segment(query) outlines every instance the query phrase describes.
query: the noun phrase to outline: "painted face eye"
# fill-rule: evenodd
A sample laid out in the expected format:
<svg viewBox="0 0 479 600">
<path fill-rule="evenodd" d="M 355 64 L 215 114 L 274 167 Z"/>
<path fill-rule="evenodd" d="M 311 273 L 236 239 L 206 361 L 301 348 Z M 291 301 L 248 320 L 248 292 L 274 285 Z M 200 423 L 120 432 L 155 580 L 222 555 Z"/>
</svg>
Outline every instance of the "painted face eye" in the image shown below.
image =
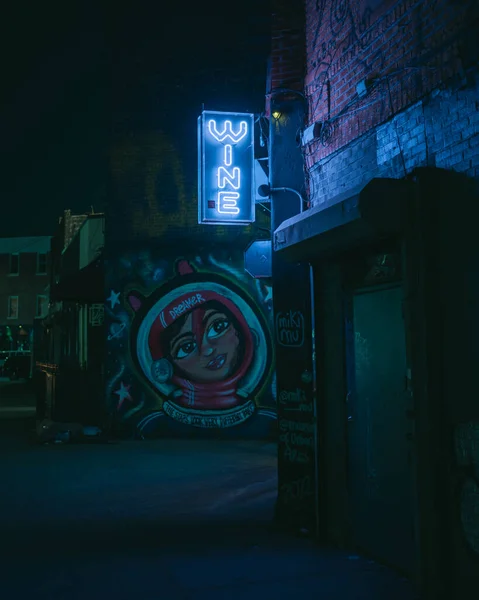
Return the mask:
<svg viewBox="0 0 479 600">
<path fill-rule="evenodd" d="M 212 339 L 220 337 L 230 326 L 230 321 L 225 318 L 219 318 L 212 323 L 208 329 L 207 335 L 208 339 Z"/>
<path fill-rule="evenodd" d="M 184 358 L 188 356 L 195 351 L 195 350 L 197 346 L 196 342 L 192 340 L 183 343 L 176 349 L 175 353 L 175 357 L 176 359 L 180 359 Z"/>
</svg>

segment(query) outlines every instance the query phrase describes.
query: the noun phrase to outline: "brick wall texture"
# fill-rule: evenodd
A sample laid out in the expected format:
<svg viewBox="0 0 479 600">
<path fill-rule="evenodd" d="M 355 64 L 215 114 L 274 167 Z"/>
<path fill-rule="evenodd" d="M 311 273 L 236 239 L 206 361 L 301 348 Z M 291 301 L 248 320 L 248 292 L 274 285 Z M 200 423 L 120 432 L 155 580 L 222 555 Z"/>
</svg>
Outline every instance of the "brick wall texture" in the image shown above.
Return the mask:
<svg viewBox="0 0 479 600">
<path fill-rule="evenodd" d="M 110 150 L 110 170 L 106 225 L 106 244 L 121 242 L 150 240 L 156 243 L 177 243 L 181 246 L 182 240 L 203 242 L 208 241 L 230 241 L 245 246 L 250 238 L 255 236 L 257 227 L 267 227 L 268 221 L 265 214 L 258 210 L 256 225 L 242 227 L 198 225 L 197 188 L 191 189 L 186 186 L 182 162 L 173 140 L 160 132 L 151 132 L 131 134 L 114 140 Z M 196 144 L 196 131 L 192 131 L 192 141 Z"/>
<path fill-rule="evenodd" d="M 279 88 L 294 89 L 302 92 L 303 85 L 305 56 L 305 29 L 304 7 L 301 0 L 275 0 L 272 18 L 272 42 L 270 62 L 270 81 L 271 91 Z"/>
<path fill-rule="evenodd" d="M 309 125 L 318 121 L 323 124 L 318 137 L 303 148 L 309 183 L 310 199 L 313 206 L 330 201 L 333 197 L 366 184 L 373 177 L 403 177 L 416 167 L 425 165 L 453 169 L 474 177 L 479 177 L 479 113 L 478 40 L 479 10 L 476 2 L 443 0 L 358 0 L 306 0 L 306 63 L 304 87 L 309 109 Z M 359 96 L 356 85 L 366 80 L 366 93 Z"/>
</svg>

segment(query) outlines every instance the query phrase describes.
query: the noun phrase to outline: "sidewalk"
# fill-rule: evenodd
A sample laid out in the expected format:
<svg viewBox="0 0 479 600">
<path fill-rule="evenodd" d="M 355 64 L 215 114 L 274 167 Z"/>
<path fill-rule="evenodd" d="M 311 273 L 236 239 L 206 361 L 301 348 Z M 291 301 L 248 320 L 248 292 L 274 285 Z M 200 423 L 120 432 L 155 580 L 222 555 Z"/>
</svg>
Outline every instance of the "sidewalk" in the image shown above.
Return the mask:
<svg viewBox="0 0 479 600">
<path fill-rule="evenodd" d="M 31 406 L 0 406 L 0 419 L 15 419 L 27 417 L 34 417 L 36 413 L 36 408 Z"/>
<path fill-rule="evenodd" d="M 7 378 L 0 377 L 0 420 L 5 419 L 13 419 L 34 417 L 36 412 L 36 401 L 31 382 L 27 382 L 22 380 L 11 381 Z"/>
<path fill-rule="evenodd" d="M 192 524 L 188 533 L 180 528 L 167 532 L 153 526 L 150 534 L 142 542 L 136 535 L 119 544 L 121 536 L 113 536 L 110 545 L 102 538 L 109 532 L 102 530 L 92 536 L 89 550 L 86 546 L 73 552 L 74 541 L 53 547 L 46 536 L 42 552 L 34 562 L 21 561 L 10 565 L 8 560 L 3 564 L 6 575 L 2 587 L 4 598 L 34 598 L 40 600 L 103 600 L 107 598 L 126 600 L 137 598 L 144 600 L 235 600 L 264 599 L 287 600 L 291 598 L 331 600 L 410 600 L 414 597 L 408 583 L 387 570 L 362 558 L 348 555 L 331 548 L 322 548 L 307 540 L 293 539 L 243 525 L 226 525 L 212 532 L 211 526 L 196 527 Z"/>
<path fill-rule="evenodd" d="M 167 527 L 152 523 L 143 526 L 131 521 L 116 531 L 100 527 L 95 533 L 91 531 L 90 543 L 84 538 L 75 542 L 76 528 L 66 529 L 64 542 L 45 536 L 43 545 L 34 561 L 20 560 L 11 565 L 8 560 L 3 563 L 6 575 L 2 588 L 6 598 L 34 598 L 38 600 L 103 600 L 107 598 L 126 600 L 137 598 L 144 600 L 236 600 L 263 599 L 288 600 L 292 598 L 331 600 L 412 600 L 414 596 L 408 583 L 386 569 L 365 559 L 330 548 L 318 547 L 313 541 L 288 537 L 268 531 L 265 524 L 238 523 L 204 524 L 185 523 Z"/>
</svg>

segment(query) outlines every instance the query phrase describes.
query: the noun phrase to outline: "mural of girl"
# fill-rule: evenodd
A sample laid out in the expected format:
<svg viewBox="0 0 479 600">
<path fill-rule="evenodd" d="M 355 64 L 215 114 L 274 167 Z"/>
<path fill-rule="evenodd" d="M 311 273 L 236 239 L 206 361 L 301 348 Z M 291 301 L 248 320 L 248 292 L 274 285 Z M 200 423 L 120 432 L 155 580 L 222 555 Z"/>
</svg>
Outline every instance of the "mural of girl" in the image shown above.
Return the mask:
<svg viewBox="0 0 479 600">
<path fill-rule="evenodd" d="M 133 360 L 142 375 L 163 400 L 162 409 L 143 417 L 137 425 L 142 434 L 159 433 L 166 428 L 180 432 L 185 428 L 217 429 L 234 428 L 238 433 L 246 428 L 271 429 L 276 417 L 272 410 L 258 410 L 255 398 L 271 373 L 272 363 L 272 350 L 269 329 L 261 314 L 246 296 L 225 278 L 207 273 L 196 273 L 187 261 L 181 260 L 176 265 L 177 277 L 146 297 L 134 290 L 127 293 L 127 301 L 134 313 L 130 343 Z"/>
</svg>

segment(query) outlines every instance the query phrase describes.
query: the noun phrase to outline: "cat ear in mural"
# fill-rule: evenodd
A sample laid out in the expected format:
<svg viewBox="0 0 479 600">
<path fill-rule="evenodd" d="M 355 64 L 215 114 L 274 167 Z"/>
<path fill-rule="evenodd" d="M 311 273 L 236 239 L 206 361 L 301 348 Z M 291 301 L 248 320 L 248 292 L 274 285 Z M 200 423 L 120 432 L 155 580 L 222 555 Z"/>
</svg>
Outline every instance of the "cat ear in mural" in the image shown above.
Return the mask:
<svg viewBox="0 0 479 600">
<path fill-rule="evenodd" d="M 177 274 L 181 276 L 186 275 L 192 274 L 196 271 L 195 270 L 191 264 L 186 260 L 185 259 L 181 259 L 177 261 L 176 266 L 176 270 Z"/>
<path fill-rule="evenodd" d="M 144 299 L 143 295 L 136 291 L 132 291 L 127 294 L 127 300 L 131 308 L 136 312 L 140 309 L 144 301 Z"/>
</svg>

